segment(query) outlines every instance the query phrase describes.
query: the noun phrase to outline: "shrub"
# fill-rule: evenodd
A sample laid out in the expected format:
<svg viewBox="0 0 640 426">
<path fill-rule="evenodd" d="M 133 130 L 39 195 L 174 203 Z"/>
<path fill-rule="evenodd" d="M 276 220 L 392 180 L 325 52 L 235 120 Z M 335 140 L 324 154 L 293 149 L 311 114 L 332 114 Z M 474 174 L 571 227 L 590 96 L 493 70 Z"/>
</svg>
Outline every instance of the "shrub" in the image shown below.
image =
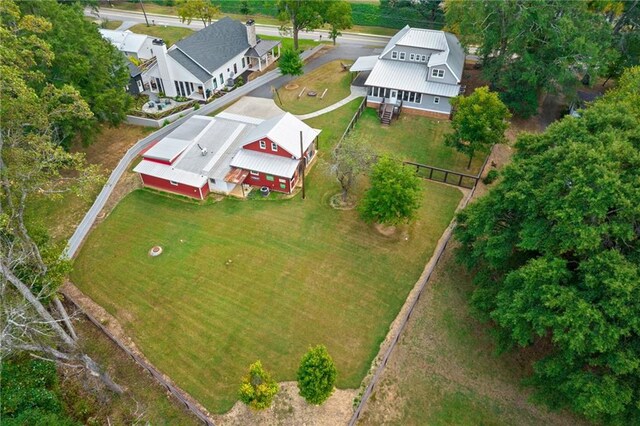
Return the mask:
<svg viewBox="0 0 640 426">
<path fill-rule="evenodd" d="M 319 405 L 326 401 L 333 392 L 337 374 L 335 365 L 325 346 L 319 345 L 306 352 L 302 359 L 297 373 L 298 387 L 301 395 L 308 403 Z"/>
<path fill-rule="evenodd" d="M 198 110 L 200 109 L 200 105 L 201 104 L 197 103 L 195 104 L 194 104 L 193 108 L 195 109 L 193 110 Z"/>
<path fill-rule="evenodd" d="M 486 185 L 488 185 L 492 183 L 499 177 L 499 173 L 496 169 L 491 169 L 483 179 L 482 182 Z"/>
<path fill-rule="evenodd" d="M 276 381 L 272 379 L 271 375 L 263 369 L 261 362 L 259 360 L 250 365 L 248 374 L 243 378 L 239 393 L 239 399 L 251 408 L 257 410 L 268 408 L 271 404 L 278 391 L 278 385 Z"/>
<path fill-rule="evenodd" d="M 164 127 L 170 124 L 170 121 L 167 119 L 165 119 L 163 123 L 163 127 Z"/>
</svg>

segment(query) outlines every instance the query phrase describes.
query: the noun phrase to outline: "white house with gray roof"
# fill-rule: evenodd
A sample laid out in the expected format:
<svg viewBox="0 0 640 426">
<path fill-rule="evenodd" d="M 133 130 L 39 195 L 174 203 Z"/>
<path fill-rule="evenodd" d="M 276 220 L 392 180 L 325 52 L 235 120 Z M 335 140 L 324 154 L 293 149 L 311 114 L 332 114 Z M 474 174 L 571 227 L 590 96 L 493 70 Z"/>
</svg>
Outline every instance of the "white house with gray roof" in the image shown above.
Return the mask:
<svg viewBox="0 0 640 426">
<path fill-rule="evenodd" d="M 361 57 L 351 66 L 350 71 L 370 72 L 364 84 L 368 88 L 367 105 L 372 107 L 391 106 L 397 111 L 400 107 L 405 111 L 428 116 L 448 118 L 451 112 L 450 99 L 460 94 L 462 74 L 464 66 L 465 53 L 455 35 L 441 31 L 406 27 L 393 36 L 380 55 Z"/>
<path fill-rule="evenodd" d="M 163 92 L 168 96 L 183 96 L 199 100 L 206 100 L 211 94 L 227 85 L 232 85 L 239 76 L 254 71 L 260 71 L 280 56 L 280 41 L 262 40 L 256 35 L 254 21 L 250 20 L 245 24 L 225 17 L 184 39 L 167 49 L 163 41 L 157 38 L 153 42 L 152 51 L 156 61 L 145 73 L 145 80 L 152 92 Z"/>
</svg>

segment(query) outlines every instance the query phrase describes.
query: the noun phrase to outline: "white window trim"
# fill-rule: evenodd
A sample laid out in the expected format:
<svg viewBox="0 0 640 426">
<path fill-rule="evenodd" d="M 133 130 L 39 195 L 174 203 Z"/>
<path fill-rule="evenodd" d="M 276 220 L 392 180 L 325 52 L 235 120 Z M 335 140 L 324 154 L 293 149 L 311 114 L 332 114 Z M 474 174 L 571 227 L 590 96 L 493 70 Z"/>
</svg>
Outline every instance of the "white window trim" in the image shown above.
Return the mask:
<svg viewBox="0 0 640 426">
<path fill-rule="evenodd" d="M 253 176 L 258 176 L 261 174 L 258 172 L 254 171 L 250 171 L 250 174 Z"/>
<path fill-rule="evenodd" d="M 426 55 L 421 55 L 421 60 L 422 62 L 426 62 L 426 57 L 427 59 Z"/>
<path fill-rule="evenodd" d="M 410 57 L 409 55 L 410 61 L 415 61 L 415 55 L 414 53 L 410 53 Z"/>
<path fill-rule="evenodd" d="M 260 149 L 266 149 L 266 141 L 262 140 L 261 141 L 260 139 L 259 144 Z"/>
<path fill-rule="evenodd" d="M 278 147 L 276 143 L 272 142 L 271 143 L 271 151 L 276 152 L 278 151 Z"/>
<path fill-rule="evenodd" d="M 433 99 L 433 103 L 435 104 L 439 104 L 440 102 L 440 97 L 435 96 Z"/>
<path fill-rule="evenodd" d="M 393 60 L 394 59 L 397 59 L 398 57 L 398 53 L 397 51 L 393 51 L 391 56 Z"/>
<path fill-rule="evenodd" d="M 431 76 L 435 78 L 439 78 L 441 79 L 445 77 L 445 70 L 439 69 L 434 68 L 433 70 L 432 68 Z M 442 72 L 442 74 L 440 77 L 440 72 Z"/>
<path fill-rule="evenodd" d="M 400 60 L 403 61 L 406 59 L 406 52 L 400 52 L 399 57 Z"/>
<path fill-rule="evenodd" d="M 178 186 L 180 185 L 176 182 L 172 180 L 170 180 L 169 183 L 173 186 Z"/>
</svg>

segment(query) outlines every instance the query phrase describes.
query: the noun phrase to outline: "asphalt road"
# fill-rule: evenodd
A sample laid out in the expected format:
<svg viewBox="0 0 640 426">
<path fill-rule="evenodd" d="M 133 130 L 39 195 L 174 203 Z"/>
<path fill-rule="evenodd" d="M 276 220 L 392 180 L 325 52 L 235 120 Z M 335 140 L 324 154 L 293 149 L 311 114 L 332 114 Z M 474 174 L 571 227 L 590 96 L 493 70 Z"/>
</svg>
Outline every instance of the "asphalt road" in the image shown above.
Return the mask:
<svg viewBox="0 0 640 426">
<path fill-rule="evenodd" d="M 105 8 L 98 8 L 98 16 L 89 8 L 85 8 L 85 15 L 97 18 L 107 19 L 112 21 L 116 20 L 126 22 L 145 23 L 144 15 L 140 12 L 127 11 Z M 386 36 L 371 35 L 345 32 L 343 35 L 337 38 L 337 42 L 343 44 L 355 44 L 363 46 L 378 46 L 382 47 L 386 45 L 390 37 Z M 190 24 L 182 23 L 179 18 L 167 15 L 147 14 L 148 20 L 156 25 L 174 26 L 190 28 L 194 30 L 202 29 L 204 26 L 201 22 L 193 20 Z M 256 24 L 256 32 L 260 35 L 280 36 L 279 28 L 273 25 Z M 318 40 L 320 35 L 322 35 L 323 40 L 329 40 L 327 31 L 314 31 L 312 32 L 300 32 L 299 37 L 303 39 L 311 39 Z"/>
</svg>

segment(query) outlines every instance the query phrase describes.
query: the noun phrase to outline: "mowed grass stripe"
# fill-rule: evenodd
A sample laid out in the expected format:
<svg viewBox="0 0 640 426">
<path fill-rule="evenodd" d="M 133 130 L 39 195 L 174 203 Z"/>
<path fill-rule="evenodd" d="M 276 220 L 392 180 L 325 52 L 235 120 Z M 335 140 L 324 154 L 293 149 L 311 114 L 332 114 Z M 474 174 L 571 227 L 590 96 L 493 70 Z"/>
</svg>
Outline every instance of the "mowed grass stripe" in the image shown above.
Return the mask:
<svg viewBox="0 0 640 426">
<path fill-rule="evenodd" d="M 214 412 L 226 412 L 236 400 L 238 384 L 248 365 L 259 358 L 278 380 L 294 380 L 298 362 L 310 345 L 326 344 L 338 367 L 338 388 L 358 387 L 400 307 L 416 281 L 462 196 L 456 188 L 425 182 L 424 202 L 416 222 L 407 228 L 408 241 L 401 237 L 385 238 L 359 219 L 356 211 L 335 211 L 328 206 L 328 198 L 339 190 L 327 172 L 325 160 L 320 157 L 308 181 L 307 200 L 228 200 L 198 206 L 143 190 L 132 193 L 91 234 L 78 258 L 72 278 L 81 289 L 116 316 L 151 362 Z M 340 125 L 358 105 L 358 100 L 345 108 L 333 125 Z M 155 244 L 163 245 L 164 253 L 155 259 L 148 256 L 148 250 Z M 336 139 L 324 140 L 327 152 Z"/>
</svg>

